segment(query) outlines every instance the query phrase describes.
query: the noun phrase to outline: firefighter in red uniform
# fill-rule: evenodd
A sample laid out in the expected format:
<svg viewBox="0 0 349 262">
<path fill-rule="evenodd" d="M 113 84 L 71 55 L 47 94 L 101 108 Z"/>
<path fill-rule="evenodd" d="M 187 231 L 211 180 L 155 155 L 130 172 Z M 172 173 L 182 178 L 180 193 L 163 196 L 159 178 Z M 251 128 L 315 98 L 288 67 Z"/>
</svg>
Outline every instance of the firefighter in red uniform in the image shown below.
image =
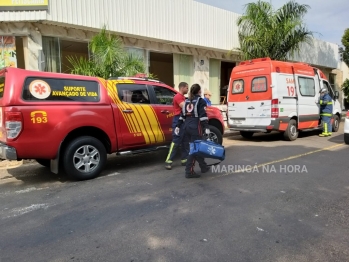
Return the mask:
<svg viewBox="0 0 349 262">
<path fill-rule="evenodd" d="M 179 134 L 180 130 L 183 129 L 184 135 L 184 139 L 193 142 L 196 140 L 203 140 L 203 134 L 202 130 L 205 130 L 206 135 L 210 133 L 206 111 L 207 104 L 203 98 L 201 98 L 201 88 L 199 84 L 194 84 L 191 88 L 188 98 L 186 100 L 182 109 L 182 113 L 180 117 L 176 128 L 175 133 Z M 201 173 L 205 173 L 209 171 L 209 167 L 201 156 L 189 155 L 187 161 L 185 171 L 185 178 L 197 178 L 201 176 L 194 172 L 195 163 L 197 160 L 201 169 Z"/>
<path fill-rule="evenodd" d="M 179 89 L 179 93 L 178 93 L 174 96 L 173 101 L 174 115 L 172 123 L 172 141 L 169 152 L 168 153 L 167 159 L 165 161 L 165 168 L 169 170 L 173 169 L 172 168 L 172 165 L 174 158 L 177 153 L 177 152 L 180 146 L 181 148 L 181 163 L 182 165 L 186 165 L 188 153 L 189 150 L 187 146 L 188 142 L 183 140 L 183 135 L 181 131 L 178 135 L 174 133 L 176 127 L 185 101 L 185 96 L 188 92 L 188 84 L 185 82 L 181 82 L 178 87 Z"/>
</svg>

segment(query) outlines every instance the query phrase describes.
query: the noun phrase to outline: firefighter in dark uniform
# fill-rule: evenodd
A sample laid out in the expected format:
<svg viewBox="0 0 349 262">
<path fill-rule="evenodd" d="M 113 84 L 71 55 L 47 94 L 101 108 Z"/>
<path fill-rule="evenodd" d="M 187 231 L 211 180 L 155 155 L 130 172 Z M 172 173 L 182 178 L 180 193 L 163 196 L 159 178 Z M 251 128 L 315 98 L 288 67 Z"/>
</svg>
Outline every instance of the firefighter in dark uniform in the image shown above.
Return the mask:
<svg viewBox="0 0 349 262">
<path fill-rule="evenodd" d="M 323 124 L 323 132 L 318 136 L 324 137 L 331 136 L 332 134 L 332 126 L 331 121 L 333 109 L 333 105 L 332 99 L 328 92 L 327 88 L 323 87 L 320 91 L 320 97 L 319 101 L 320 107 L 320 114 Z"/>
<path fill-rule="evenodd" d="M 189 95 L 184 104 L 182 108 L 182 113 L 179 119 L 175 132 L 178 134 L 181 128 L 183 129 L 184 135 L 189 142 L 192 142 L 196 140 L 203 140 L 203 134 L 202 130 L 204 130 L 206 134 L 210 133 L 208 122 L 208 118 L 206 112 L 206 107 L 207 105 L 205 101 L 201 96 L 201 88 L 199 84 L 194 84 L 191 88 Z M 185 171 L 185 178 L 197 178 L 201 176 L 194 172 L 195 163 L 197 160 L 201 169 L 201 173 L 205 173 L 210 170 L 203 158 L 199 156 L 193 155 L 189 155 L 187 161 Z"/>
</svg>

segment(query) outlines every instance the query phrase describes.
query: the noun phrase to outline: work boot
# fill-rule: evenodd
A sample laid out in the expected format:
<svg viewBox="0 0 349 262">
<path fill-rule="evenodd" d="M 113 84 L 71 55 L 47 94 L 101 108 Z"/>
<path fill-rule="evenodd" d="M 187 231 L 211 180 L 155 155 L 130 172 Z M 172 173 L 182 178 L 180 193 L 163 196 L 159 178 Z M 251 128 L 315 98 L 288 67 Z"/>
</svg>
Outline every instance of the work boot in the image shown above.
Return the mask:
<svg viewBox="0 0 349 262">
<path fill-rule="evenodd" d="M 181 165 L 184 166 L 186 166 L 187 160 L 188 159 L 182 159 L 181 161 Z"/>
<path fill-rule="evenodd" d="M 165 163 L 165 167 L 167 170 L 171 170 L 172 168 L 172 163 L 167 162 Z"/>
<path fill-rule="evenodd" d="M 211 167 L 207 166 L 206 167 L 201 169 L 201 173 L 205 173 L 209 171 L 211 169 L 209 168 Z"/>
<path fill-rule="evenodd" d="M 187 178 L 197 178 L 202 177 L 200 175 L 194 172 L 190 173 L 186 173 L 185 176 Z"/>
<path fill-rule="evenodd" d="M 329 135 L 325 133 L 321 133 L 320 135 L 319 133 L 319 137 L 325 137 Z"/>
</svg>

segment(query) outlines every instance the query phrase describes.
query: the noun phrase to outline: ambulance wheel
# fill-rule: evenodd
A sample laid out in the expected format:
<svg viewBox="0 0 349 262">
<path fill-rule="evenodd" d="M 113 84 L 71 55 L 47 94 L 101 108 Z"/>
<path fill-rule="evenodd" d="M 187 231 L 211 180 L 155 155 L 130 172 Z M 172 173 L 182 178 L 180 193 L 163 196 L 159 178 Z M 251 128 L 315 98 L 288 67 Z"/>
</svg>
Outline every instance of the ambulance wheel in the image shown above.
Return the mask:
<svg viewBox="0 0 349 262">
<path fill-rule="evenodd" d="M 297 128 L 297 124 L 296 120 L 292 119 L 291 119 L 286 130 L 283 135 L 284 135 L 284 139 L 287 141 L 293 141 L 297 139 L 299 132 Z"/>
<path fill-rule="evenodd" d="M 39 164 L 45 167 L 48 167 L 49 169 L 50 165 L 51 160 L 49 159 L 35 159 Z"/>
<path fill-rule="evenodd" d="M 98 176 L 102 171 L 106 163 L 107 157 L 107 153 L 105 147 L 101 141 L 93 137 L 87 136 L 82 136 L 84 137 L 79 137 L 71 141 L 67 146 L 65 150 L 63 160 L 63 164 L 65 171 L 72 179 L 77 180 L 85 180 L 92 179 Z"/>
<path fill-rule="evenodd" d="M 345 133 L 344 136 L 344 140 L 345 144 L 348 144 L 349 146 L 349 134 Z"/>
<path fill-rule="evenodd" d="M 253 136 L 254 132 L 244 131 L 240 131 L 240 135 L 245 138 L 251 138 Z"/>
<path fill-rule="evenodd" d="M 219 129 L 214 126 L 210 125 L 209 124 L 210 134 L 209 133 L 208 138 L 206 134 L 204 135 L 206 139 L 210 139 L 209 140 L 218 144 L 222 145 L 223 141 L 223 136 L 221 132 L 220 133 Z"/>
<path fill-rule="evenodd" d="M 337 132 L 339 129 L 340 121 L 338 115 L 334 115 L 333 120 L 332 130 L 333 132 Z"/>
</svg>

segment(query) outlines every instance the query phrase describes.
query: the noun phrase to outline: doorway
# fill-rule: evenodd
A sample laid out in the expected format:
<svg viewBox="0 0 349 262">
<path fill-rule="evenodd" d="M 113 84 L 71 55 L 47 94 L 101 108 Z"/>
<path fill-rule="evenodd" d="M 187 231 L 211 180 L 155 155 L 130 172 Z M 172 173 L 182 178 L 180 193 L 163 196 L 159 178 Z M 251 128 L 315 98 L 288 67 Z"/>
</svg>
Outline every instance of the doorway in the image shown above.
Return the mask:
<svg viewBox="0 0 349 262">
<path fill-rule="evenodd" d="M 172 87 L 174 86 L 173 65 L 173 54 L 158 53 L 156 52 L 150 52 L 149 57 L 149 73 L 150 73 L 155 76 L 158 80 Z"/>
<path fill-rule="evenodd" d="M 82 57 L 86 59 L 88 59 L 88 53 L 89 55 L 88 47 L 88 43 L 86 42 L 78 42 L 65 40 L 61 40 L 60 42 L 61 52 L 61 72 L 64 73 L 70 73 L 71 71 L 71 67 L 72 67 L 69 61 L 68 60 L 69 57 L 75 57 L 79 59 Z"/>
<path fill-rule="evenodd" d="M 231 73 L 233 69 L 236 65 L 236 63 L 232 62 L 226 62 L 222 61 L 221 64 L 221 68 L 220 87 L 221 104 L 225 104 L 227 103 L 226 99 L 227 95 L 227 91 L 229 83 Z"/>
</svg>

